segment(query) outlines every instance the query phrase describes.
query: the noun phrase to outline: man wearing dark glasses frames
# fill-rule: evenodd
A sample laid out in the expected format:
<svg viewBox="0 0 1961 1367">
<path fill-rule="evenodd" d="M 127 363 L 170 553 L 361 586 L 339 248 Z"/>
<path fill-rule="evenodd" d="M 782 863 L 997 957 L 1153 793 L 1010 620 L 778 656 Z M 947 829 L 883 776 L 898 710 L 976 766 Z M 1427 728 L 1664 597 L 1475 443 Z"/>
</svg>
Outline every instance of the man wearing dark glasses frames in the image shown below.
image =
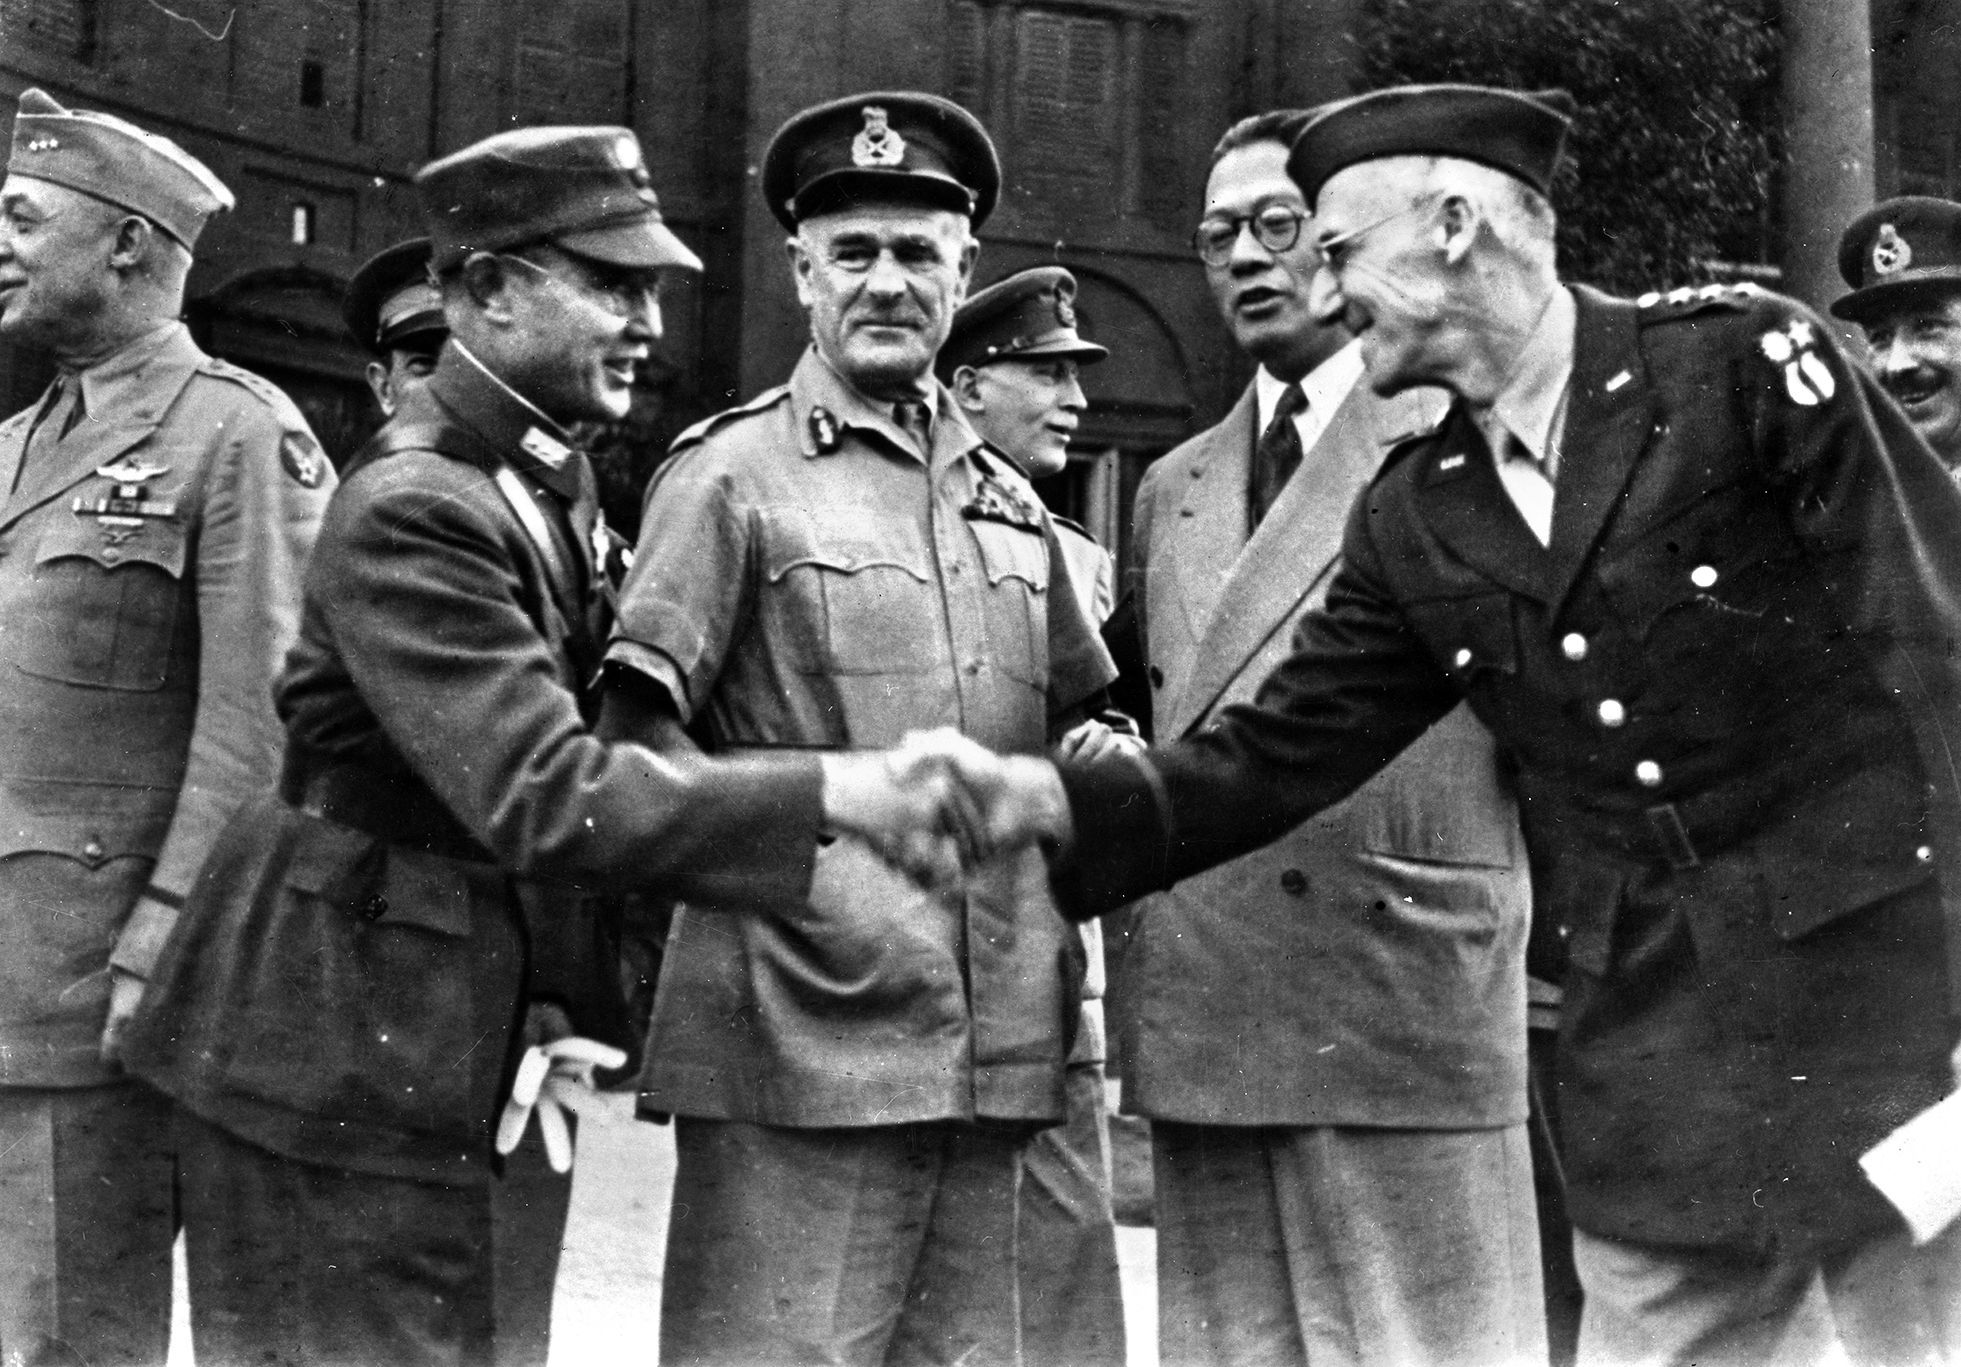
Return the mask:
<svg viewBox="0 0 1961 1367">
<path fill-rule="evenodd" d="M 1462 709 L 1342 806 L 1147 902 L 1138 910 L 1117 1011 L 1129 1108 L 1152 1120 L 1161 1354 L 1167 1364 L 1460 1363 L 1543 1360 L 1545 1339 L 1525 1112 L 1523 1013 L 1528 887 L 1515 807 L 1499 776 L 1491 736 Z M 1282 110 L 1235 124 L 1217 145 L 1194 243 L 1226 327 L 1259 369 L 1230 414 L 1149 469 L 1136 501 L 1136 581 L 1160 740 L 1199 732 L 1254 694 L 1305 614 L 1322 601 L 1340 554 L 1344 516 L 1395 441 L 1435 424 L 1444 402 L 1435 390 L 1381 399 L 1364 382 L 1359 348 L 1342 327 L 1315 318 L 1310 291 L 1320 262 L 1304 197 L 1285 171 L 1289 146 L 1305 115 Z M 1370 1230 L 1363 1257 L 1347 1230 Z"/>
</svg>

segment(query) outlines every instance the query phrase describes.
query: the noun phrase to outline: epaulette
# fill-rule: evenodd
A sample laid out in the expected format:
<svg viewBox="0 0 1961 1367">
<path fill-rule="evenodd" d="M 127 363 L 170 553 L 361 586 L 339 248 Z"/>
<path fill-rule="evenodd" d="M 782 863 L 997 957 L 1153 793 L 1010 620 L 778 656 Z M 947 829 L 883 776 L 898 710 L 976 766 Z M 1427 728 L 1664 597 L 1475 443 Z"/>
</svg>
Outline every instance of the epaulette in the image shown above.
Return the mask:
<svg viewBox="0 0 1961 1367">
<path fill-rule="evenodd" d="M 1095 539 L 1088 531 L 1086 527 L 1074 520 L 1051 511 L 1050 515 L 1052 523 L 1060 530 L 1069 530 L 1094 543 Z"/>
<path fill-rule="evenodd" d="M 1713 308 L 1747 311 L 1760 301 L 1770 297 L 1770 292 L 1751 282 L 1741 281 L 1732 283 L 1714 283 L 1698 287 L 1683 286 L 1667 291 L 1648 291 L 1634 301 L 1640 311 L 1639 324 L 1646 325 L 1685 317 Z"/>
<path fill-rule="evenodd" d="M 702 440 L 714 432 L 743 417 L 760 413 L 786 400 L 789 395 L 789 387 L 785 383 L 762 391 L 744 403 L 723 410 L 696 423 L 677 436 L 670 447 L 670 453 L 677 452 Z"/>
<path fill-rule="evenodd" d="M 201 372 L 237 385 L 267 405 L 288 429 L 306 428 L 305 419 L 295 403 L 283 389 L 264 377 L 216 357 L 208 357 L 198 366 Z"/>
</svg>

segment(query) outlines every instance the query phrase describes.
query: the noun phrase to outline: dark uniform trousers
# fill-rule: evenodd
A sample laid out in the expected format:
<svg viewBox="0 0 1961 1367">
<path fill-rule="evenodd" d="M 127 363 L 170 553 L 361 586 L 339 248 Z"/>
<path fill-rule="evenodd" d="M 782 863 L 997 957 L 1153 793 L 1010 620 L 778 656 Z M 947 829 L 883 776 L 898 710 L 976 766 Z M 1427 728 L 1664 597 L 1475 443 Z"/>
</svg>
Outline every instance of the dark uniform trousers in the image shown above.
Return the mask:
<svg viewBox="0 0 1961 1367">
<path fill-rule="evenodd" d="M 1436 433 L 1397 449 L 1350 518 L 1341 573 L 1251 707 L 1228 710 L 1217 728 L 1128 764 L 1065 768 L 1078 839 L 1058 888 L 1076 912 L 1097 911 L 1257 845 L 1349 791 L 1462 699 L 1517 764 L 1523 830 L 1534 850 L 1535 904 L 1559 929 L 1569 955 L 1556 1081 L 1572 1216 L 1580 1232 L 1668 1266 L 1837 1269 L 1902 1236 L 1902 1223 L 1856 1166 L 1859 1154 L 1950 1090 L 1961 913 L 1961 802 L 1952 758 L 1961 708 L 1961 498 L 1904 416 L 1798 304 L 1756 291 L 1715 288 L 1631 306 L 1582 289 L 1561 472 L 1547 547 L 1517 518 L 1474 423 L 1460 406 Z M 1658 1303 L 1647 1327 L 1666 1338 L 1676 1312 Z"/>
</svg>

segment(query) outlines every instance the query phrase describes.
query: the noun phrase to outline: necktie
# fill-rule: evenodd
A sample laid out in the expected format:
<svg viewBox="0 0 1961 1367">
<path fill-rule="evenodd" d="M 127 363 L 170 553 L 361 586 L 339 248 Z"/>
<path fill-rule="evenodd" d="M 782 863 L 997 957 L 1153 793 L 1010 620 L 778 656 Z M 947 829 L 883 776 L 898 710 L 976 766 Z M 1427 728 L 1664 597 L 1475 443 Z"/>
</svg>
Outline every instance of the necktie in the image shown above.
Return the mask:
<svg viewBox="0 0 1961 1367">
<path fill-rule="evenodd" d="M 1497 473 L 1514 505 L 1542 546 L 1549 546 L 1554 502 L 1554 487 L 1543 466 L 1529 451 L 1500 421 L 1492 417 L 1487 432 L 1487 439 L 1493 451 Z"/>
<path fill-rule="evenodd" d="M 1256 444 L 1254 465 L 1249 486 L 1250 527 L 1257 528 L 1302 460 L 1303 451 L 1296 418 L 1308 406 L 1306 397 L 1298 384 L 1290 384 L 1283 390 L 1272 418 Z"/>
<path fill-rule="evenodd" d="M 898 426 L 912 438 L 916 448 L 923 457 L 931 458 L 931 421 L 929 409 L 922 401 L 902 400 L 894 405 L 894 419 Z"/>
<path fill-rule="evenodd" d="M 45 457 L 73 425 L 79 414 L 79 380 L 73 376 L 59 375 L 54 382 L 42 409 L 36 418 L 21 449 L 21 458 L 13 472 L 9 492 L 16 488 L 22 472 L 38 459 Z"/>
</svg>

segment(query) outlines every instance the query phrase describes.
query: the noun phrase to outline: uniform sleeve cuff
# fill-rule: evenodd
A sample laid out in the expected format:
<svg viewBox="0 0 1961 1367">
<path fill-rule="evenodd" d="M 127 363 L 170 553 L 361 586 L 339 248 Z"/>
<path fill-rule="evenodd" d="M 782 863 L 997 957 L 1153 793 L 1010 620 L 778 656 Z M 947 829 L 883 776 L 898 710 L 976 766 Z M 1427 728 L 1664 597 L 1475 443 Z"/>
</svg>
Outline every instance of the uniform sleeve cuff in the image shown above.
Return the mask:
<svg viewBox="0 0 1961 1367">
<path fill-rule="evenodd" d="M 148 979 L 180 914 L 180 899 L 156 889 L 148 889 L 139 899 L 124 927 L 110 959 L 111 967 Z"/>
</svg>

